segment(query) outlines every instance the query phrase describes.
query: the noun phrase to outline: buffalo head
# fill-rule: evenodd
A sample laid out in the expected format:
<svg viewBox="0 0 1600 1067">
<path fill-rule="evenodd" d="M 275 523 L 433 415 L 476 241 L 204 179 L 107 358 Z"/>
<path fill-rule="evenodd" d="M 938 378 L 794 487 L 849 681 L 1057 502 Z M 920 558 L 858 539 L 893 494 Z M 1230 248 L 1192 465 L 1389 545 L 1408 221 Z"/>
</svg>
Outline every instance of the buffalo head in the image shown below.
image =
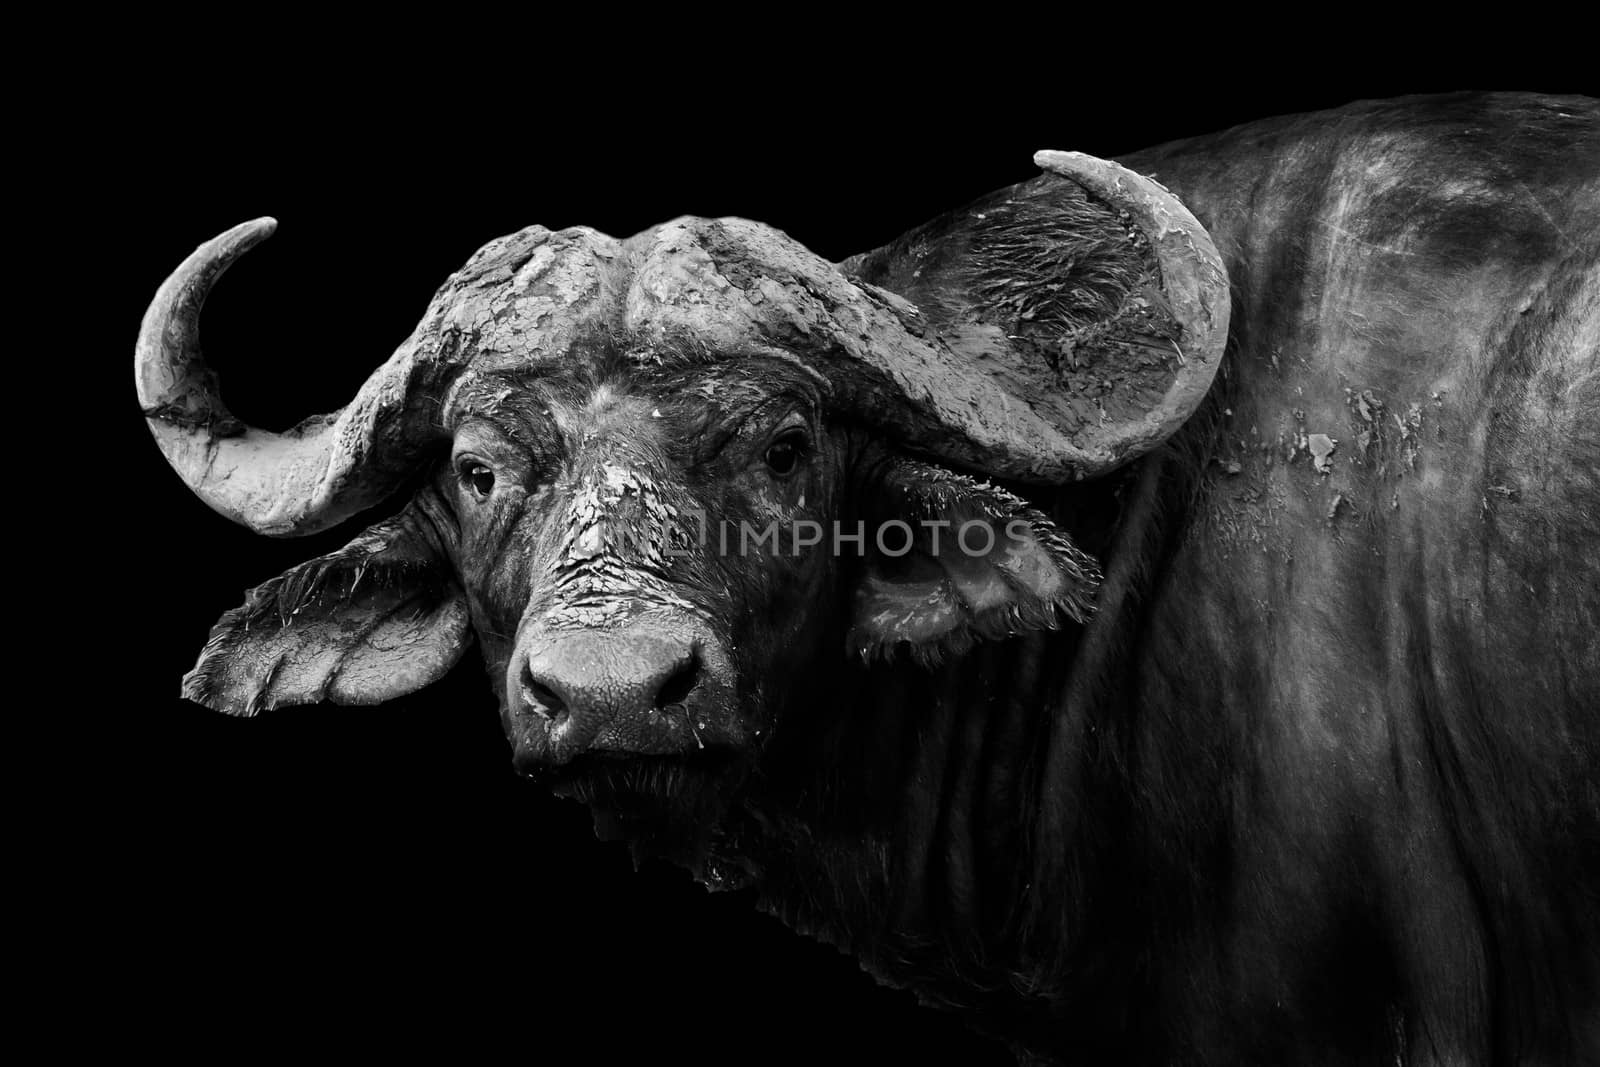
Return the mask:
<svg viewBox="0 0 1600 1067">
<path fill-rule="evenodd" d="M 244 425 L 225 409 L 196 343 L 199 309 L 215 279 L 275 224 L 248 222 L 200 247 L 160 289 L 144 321 L 135 362 L 139 395 L 153 433 L 175 470 L 215 510 L 268 536 L 324 530 L 416 485 L 409 502 L 336 551 L 263 584 L 220 620 L 183 687 L 189 699 L 241 716 L 282 704 L 383 702 L 439 679 L 477 640 L 518 767 L 592 803 L 600 826 L 692 859 L 767 752 L 849 684 L 850 663 L 902 654 L 921 661 L 1088 613 L 1097 566 L 1018 493 L 1100 475 L 1156 446 L 1188 416 L 1208 388 L 1220 358 L 1230 304 L 1219 257 L 1198 222 L 1161 186 L 1113 164 L 1074 154 L 1040 153 L 1044 174 L 933 222 L 876 251 L 831 265 L 776 230 L 741 219 L 681 218 L 621 241 L 587 229 L 530 228 L 488 244 L 441 288 L 411 336 L 344 409 L 278 434 Z"/>
</svg>

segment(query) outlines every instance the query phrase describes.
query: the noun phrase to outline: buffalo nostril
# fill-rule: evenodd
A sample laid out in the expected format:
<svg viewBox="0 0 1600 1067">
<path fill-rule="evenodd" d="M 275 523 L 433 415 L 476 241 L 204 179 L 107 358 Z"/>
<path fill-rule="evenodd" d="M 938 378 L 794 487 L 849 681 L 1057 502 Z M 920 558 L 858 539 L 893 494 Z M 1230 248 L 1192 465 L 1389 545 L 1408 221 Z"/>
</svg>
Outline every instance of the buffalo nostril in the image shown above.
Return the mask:
<svg viewBox="0 0 1600 1067">
<path fill-rule="evenodd" d="M 521 684 L 525 701 L 532 708 L 549 718 L 558 719 L 564 716 L 567 711 L 566 703 L 554 689 L 535 678 L 528 666 L 524 665 Z"/>
<path fill-rule="evenodd" d="M 676 669 L 662 684 L 655 697 L 655 705 L 658 709 L 684 702 L 698 683 L 701 668 L 698 655 L 692 655 L 688 661 Z"/>
</svg>

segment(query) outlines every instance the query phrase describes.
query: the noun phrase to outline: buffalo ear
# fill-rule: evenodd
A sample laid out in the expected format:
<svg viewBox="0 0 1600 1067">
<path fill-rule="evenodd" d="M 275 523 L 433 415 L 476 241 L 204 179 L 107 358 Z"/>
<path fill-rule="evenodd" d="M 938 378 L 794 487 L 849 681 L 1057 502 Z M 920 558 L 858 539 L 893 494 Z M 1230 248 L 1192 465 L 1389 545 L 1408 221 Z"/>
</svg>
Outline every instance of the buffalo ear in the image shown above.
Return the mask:
<svg viewBox="0 0 1600 1067">
<path fill-rule="evenodd" d="M 396 517 L 370 527 L 342 549 L 303 564 L 247 592 L 245 604 L 222 615 L 194 667 L 184 678 L 184 697 L 228 714 L 253 716 L 263 709 L 324 701 L 347 704 L 371 704 L 408 694 L 444 676 L 472 642 L 467 602 L 450 565 L 439 549 L 415 500 Z"/>
<path fill-rule="evenodd" d="M 891 462 L 867 495 L 865 560 L 855 598 L 849 646 L 866 660 L 904 645 L 920 661 L 934 661 L 946 652 L 960 652 L 979 640 L 1000 639 L 1023 631 L 1057 626 L 1062 616 L 1082 623 L 1092 610 L 1092 595 L 1101 575 L 1094 559 L 1076 547 L 1047 516 L 1007 490 L 935 465 L 900 458 Z"/>
<path fill-rule="evenodd" d="M 1222 363 L 1231 306 L 1228 276 L 1211 237 L 1177 197 L 1158 183 L 1117 164 L 1078 153 L 1041 152 L 1034 159 L 1046 172 L 935 219 L 878 249 L 843 261 L 839 268 L 870 296 L 886 290 L 901 300 L 885 300 L 912 338 L 861 353 L 862 362 L 878 366 L 911 402 L 912 414 L 896 417 L 892 429 L 902 443 L 965 466 L 1031 484 L 1065 484 L 1111 472 L 1169 439 L 1203 402 Z"/>
</svg>

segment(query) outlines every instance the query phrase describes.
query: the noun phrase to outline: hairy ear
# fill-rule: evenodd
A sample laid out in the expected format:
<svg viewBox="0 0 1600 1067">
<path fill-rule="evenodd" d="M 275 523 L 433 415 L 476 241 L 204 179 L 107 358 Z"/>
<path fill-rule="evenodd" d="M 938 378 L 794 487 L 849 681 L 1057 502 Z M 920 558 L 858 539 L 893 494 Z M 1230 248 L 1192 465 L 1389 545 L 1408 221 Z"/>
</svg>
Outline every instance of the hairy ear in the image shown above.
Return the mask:
<svg viewBox="0 0 1600 1067">
<path fill-rule="evenodd" d="M 327 701 L 349 704 L 372 704 L 410 693 L 445 675 L 472 642 L 467 601 L 416 499 L 396 517 L 373 526 L 342 549 L 299 566 L 247 593 L 245 604 L 225 614 L 217 623 L 193 670 L 184 677 L 184 697 L 232 715 L 253 716 L 264 708 Z"/>
<path fill-rule="evenodd" d="M 1222 259 L 1204 228 L 1170 190 L 1117 164 L 1078 153 L 1043 152 L 1034 157 L 1046 174 L 998 191 L 923 225 L 878 249 L 842 262 L 840 268 L 870 295 L 884 289 L 902 299 L 886 301 L 913 338 L 861 354 L 862 363 L 879 363 L 916 412 L 889 429 L 921 452 L 1024 483 L 1061 485 L 1112 471 L 1166 441 L 1197 410 L 1220 369 L 1232 299 Z"/>
<path fill-rule="evenodd" d="M 917 659 L 931 662 L 947 652 L 960 652 L 978 640 L 1003 638 L 1024 631 L 1058 625 L 1062 616 L 1082 623 L 1092 610 L 1092 594 L 1101 576 L 1094 559 L 1077 548 L 1049 518 L 1009 491 L 932 464 L 902 459 L 892 461 L 865 495 L 867 557 L 856 593 L 849 647 L 864 658 L 888 654 L 903 644 Z"/>
</svg>

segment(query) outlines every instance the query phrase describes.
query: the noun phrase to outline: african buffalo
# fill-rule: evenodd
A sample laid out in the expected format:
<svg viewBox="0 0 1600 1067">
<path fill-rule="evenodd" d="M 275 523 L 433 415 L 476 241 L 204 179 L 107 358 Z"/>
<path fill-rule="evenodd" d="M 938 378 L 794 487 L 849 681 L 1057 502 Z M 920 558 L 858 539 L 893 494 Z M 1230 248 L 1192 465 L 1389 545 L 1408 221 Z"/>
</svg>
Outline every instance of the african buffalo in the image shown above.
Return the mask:
<svg viewBox="0 0 1600 1067">
<path fill-rule="evenodd" d="M 479 644 L 518 770 L 591 805 L 599 834 L 685 865 L 709 886 L 754 886 L 764 907 L 1037 1061 L 1140 1063 L 1600 1063 L 1600 101 L 1463 93 L 1259 122 L 1110 161 L 1041 151 L 1041 173 L 836 265 L 772 228 L 741 219 L 679 218 L 626 239 L 535 226 L 489 243 L 443 285 L 410 337 L 342 410 L 272 434 L 230 416 L 196 344 L 200 307 L 219 274 L 274 226 L 248 222 L 201 246 L 157 292 L 137 342 L 138 397 L 164 455 L 201 500 L 258 533 L 289 537 L 329 528 L 413 490 L 343 548 L 261 585 L 215 626 L 183 693 L 233 715 L 294 703 L 375 703 L 428 685 Z"/>
</svg>

